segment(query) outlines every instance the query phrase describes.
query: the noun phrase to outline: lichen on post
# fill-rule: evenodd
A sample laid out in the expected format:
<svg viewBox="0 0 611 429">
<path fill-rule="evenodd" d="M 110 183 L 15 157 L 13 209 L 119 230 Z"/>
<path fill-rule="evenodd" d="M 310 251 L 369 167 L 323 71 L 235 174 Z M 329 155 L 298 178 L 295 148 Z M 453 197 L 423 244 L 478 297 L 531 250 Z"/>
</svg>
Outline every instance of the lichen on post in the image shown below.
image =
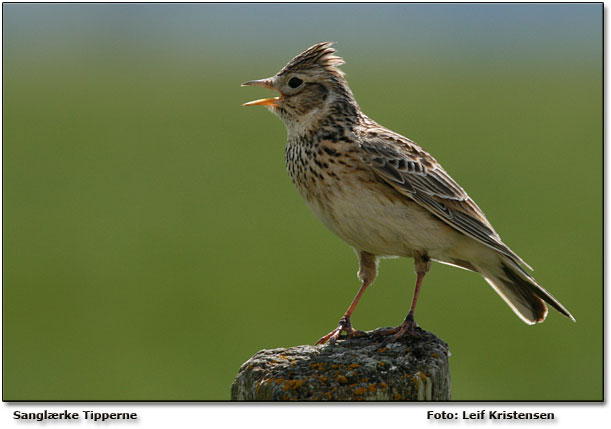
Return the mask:
<svg viewBox="0 0 611 429">
<path fill-rule="evenodd" d="M 368 332 L 366 336 L 336 341 L 335 345 L 327 344 L 312 347 L 308 345 L 259 351 L 242 365 L 231 387 L 231 399 L 241 401 L 355 401 L 363 400 L 388 401 L 446 401 L 451 399 L 451 391 L 448 356 L 449 352 L 447 344 L 431 333 L 420 329 L 415 330 L 419 337 L 405 337 L 395 342 L 382 346 L 383 338 L 378 335 L 380 329 Z"/>
</svg>

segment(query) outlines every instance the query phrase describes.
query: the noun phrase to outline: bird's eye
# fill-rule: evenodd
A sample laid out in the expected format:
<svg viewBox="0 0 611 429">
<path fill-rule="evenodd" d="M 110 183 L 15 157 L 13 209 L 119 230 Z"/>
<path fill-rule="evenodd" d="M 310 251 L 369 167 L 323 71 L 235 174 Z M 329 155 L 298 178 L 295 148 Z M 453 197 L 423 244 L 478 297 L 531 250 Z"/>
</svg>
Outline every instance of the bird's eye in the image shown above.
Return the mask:
<svg viewBox="0 0 611 429">
<path fill-rule="evenodd" d="M 303 82 L 302 80 L 296 77 L 294 77 L 289 80 L 288 84 L 292 89 L 299 87 Z"/>
</svg>

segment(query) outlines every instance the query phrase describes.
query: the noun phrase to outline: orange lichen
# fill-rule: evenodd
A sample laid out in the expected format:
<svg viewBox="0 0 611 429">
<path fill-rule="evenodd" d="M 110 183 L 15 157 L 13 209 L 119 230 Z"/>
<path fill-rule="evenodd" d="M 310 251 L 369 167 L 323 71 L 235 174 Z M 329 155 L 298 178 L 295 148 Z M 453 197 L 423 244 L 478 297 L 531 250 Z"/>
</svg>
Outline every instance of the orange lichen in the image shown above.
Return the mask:
<svg viewBox="0 0 611 429">
<path fill-rule="evenodd" d="M 337 378 L 340 383 L 345 384 L 347 383 L 347 378 L 345 376 L 339 375 L 338 374 Z"/>
<path fill-rule="evenodd" d="M 379 384 L 382 389 L 383 387 L 383 389 L 387 387 L 387 384 L 384 382 L 380 382 Z"/>
<path fill-rule="evenodd" d="M 304 384 L 304 380 L 285 380 L 283 384 L 283 391 L 300 389 L 299 388 Z"/>
<path fill-rule="evenodd" d="M 434 352 L 433 354 L 432 352 L 432 357 L 437 358 L 439 358 L 439 355 L 438 354 Z"/>
<path fill-rule="evenodd" d="M 283 379 L 273 378 L 265 378 L 267 379 L 263 379 L 260 383 L 260 386 L 266 385 L 272 383 L 280 384 L 284 382 L 284 380 Z"/>
<path fill-rule="evenodd" d="M 354 394 L 359 395 L 361 395 L 367 392 L 367 388 L 363 387 L 360 387 L 354 390 Z"/>
<path fill-rule="evenodd" d="M 369 390 L 369 392 L 375 392 L 377 389 L 375 385 L 373 384 L 369 384 L 368 388 Z"/>
<path fill-rule="evenodd" d="M 379 348 L 377 351 L 381 353 L 386 351 L 389 349 L 386 347 L 382 348 Z"/>
<path fill-rule="evenodd" d="M 360 367 L 362 365 L 355 363 L 351 364 L 347 367 L 351 369 L 352 369 Z"/>
<path fill-rule="evenodd" d="M 330 392 L 326 392 L 322 394 L 329 400 L 333 399 L 332 398 L 332 394 Z"/>
</svg>

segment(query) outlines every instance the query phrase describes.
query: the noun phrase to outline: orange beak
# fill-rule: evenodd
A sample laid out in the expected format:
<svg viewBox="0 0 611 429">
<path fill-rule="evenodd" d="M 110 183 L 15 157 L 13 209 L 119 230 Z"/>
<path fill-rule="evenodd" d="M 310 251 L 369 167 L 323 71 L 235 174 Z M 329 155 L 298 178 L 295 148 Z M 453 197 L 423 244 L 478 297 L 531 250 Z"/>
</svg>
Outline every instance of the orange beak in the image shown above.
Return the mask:
<svg viewBox="0 0 611 429">
<path fill-rule="evenodd" d="M 281 96 L 276 97 L 260 99 L 249 102 L 243 104 L 243 106 L 253 106 L 257 105 L 277 107 L 277 101 L 280 100 Z M 257 86 L 266 88 L 274 90 L 278 90 L 274 87 L 271 79 L 262 79 L 258 80 L 255 80 L 244 83 L 240 86 Z"/>
</svg>

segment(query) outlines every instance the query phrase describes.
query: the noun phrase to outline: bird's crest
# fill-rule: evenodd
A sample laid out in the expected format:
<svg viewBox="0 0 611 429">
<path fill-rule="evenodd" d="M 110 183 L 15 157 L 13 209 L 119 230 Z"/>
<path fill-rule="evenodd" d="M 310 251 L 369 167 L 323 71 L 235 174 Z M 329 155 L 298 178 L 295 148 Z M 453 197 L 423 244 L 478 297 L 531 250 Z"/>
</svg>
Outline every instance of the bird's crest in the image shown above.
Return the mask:
<svg viewBox="0 0 611 429">
<path fill-rule="evenodd" d="M 319 67 L 336 76 L 341 78 L 345 74 L 337 67 L 345 63 L 344 62 L 343 58 L 334 55 L 335 49 L 331 47 L 334 42 L 323 42 L 312 46 L 292 59 L 278 74 L 282 75 L 292 71 L 313 69 Z"/>
</svg>

